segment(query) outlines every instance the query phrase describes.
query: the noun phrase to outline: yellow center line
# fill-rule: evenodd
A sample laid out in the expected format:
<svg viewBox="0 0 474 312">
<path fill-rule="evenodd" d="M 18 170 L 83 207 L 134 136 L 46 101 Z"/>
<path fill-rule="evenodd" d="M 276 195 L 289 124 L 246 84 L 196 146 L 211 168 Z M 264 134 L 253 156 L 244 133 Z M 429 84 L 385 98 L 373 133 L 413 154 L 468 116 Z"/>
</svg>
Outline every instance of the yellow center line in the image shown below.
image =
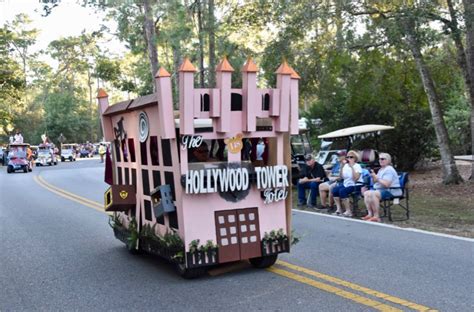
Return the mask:
<svg viewBox="0 0 474 312">
<path fill-rule="evenodd" d="M 38 176 L 34 176 L 33 178 L 34 180 L 37 184 L 53 193 L 54 193 L 62 197 L 76 202 L 98 211 L 104 213 L 105 213 L 103 206 L 98 203 L 82 197 L 68 192 L 59 188 L 53 186 L 45 181 L 45 180 Z"/>
<path fill-rule="evenodd" d="M 346 281 L 339 279 L 335 277 L 314 271 L 280 260 L 276 262 L 277 264 L 295 271 L 304 273 L 332 283 L 352 289 L 375 297 L 404 306 L 417 311 L 437 311 L 433 309 L 419 304 L 418 304 L 396 297 L 374 290 Z"/>
<path fill-rule="evenodd" d="M 396 308 L 379 302 L 344 290 L 321 282 L 316 281 L 306 277 L 284 270 L 273 267 L 269 267 L 267 271 L 283 276 L 301 283 L 303 283 L 322 290 L 353 301 L 360 304 L 373 308 L 379 311 L 403 311 Z"/>
</svg>

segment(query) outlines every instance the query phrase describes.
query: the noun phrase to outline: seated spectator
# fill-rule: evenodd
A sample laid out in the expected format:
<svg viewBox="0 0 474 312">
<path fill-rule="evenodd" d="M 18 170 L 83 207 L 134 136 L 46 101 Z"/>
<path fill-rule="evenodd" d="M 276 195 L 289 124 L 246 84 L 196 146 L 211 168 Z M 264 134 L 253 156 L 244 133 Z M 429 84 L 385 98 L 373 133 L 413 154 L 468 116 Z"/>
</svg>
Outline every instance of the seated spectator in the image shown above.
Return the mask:
<svg viewBox="0 0 474 312">
<path fill-rule="evenodd" d="M 380 222 L 380 201 L 389 199 L 393 196 L 398 196 L 402 194 L 401 189 L 390 190 L 390 188 L 399 188 L 400 184 L 397 172 L 395 170 L 391 165 L 391 156 L 386 153 L 379 153 L 379 160 L 381 167 L 376 175 L 372 169 L 371 172 L 371 176 L 374 182 L 374 190 L 368 190 L 363 194 L 366 207 L 368 212 L 367 216 L 363 217 L 362 219 L 375 222 Z"/>
<path fill-rule="evenodd" d="M 329 181 L 319 184 L 319 193 L 321 200 L 321 209 L 331 209 L 334 205 L 334 200 L 332 194 L 332 189 L 337 185 L 337 181 L 340 177 L 340 171 L 342 167 L 345 163 L 345 155 L 346 155 L 345 151 L 339 151 L 337 154 L 338 159 L 336 161 L 330 172 Z M 329 207 L 327 202 L 329 196 Z"/>
<path fill-rule="evenodd" d="M 297 185 L 298 191 L 298 206 L 302 206 L 306 204 L 306 189 L 310 189 L 310 203 L 309 208 L 315 208 L 317 199 L 318 191 L 319 184 L 327 180 L 326 173 L 323 167 L 318 163 L 315 160 L 311 154 L 305 155 L 306 164 L 303 169 L 301 173 L 301 177 L 298 181 Z"/>
<path fill-rule="evenodd" d="M 361 180 L 362 167 L 357 163 L 359 158 L 357 152 L 352 150 L 347 153 L 346 162 L 343 166 L 341 172 L 341 178 L 343 179 L 343 183 L 338 185 L 333 188 L 332 192 L 337 209 L 334 215 L 342 215 L 346 217 L 352 217 L 352 208 L 349 201 L 349 195 L 355 191 L 355 186 L 356 182 Z M 342 207 L 346 210 L 343 213 Z"/>
</svg>

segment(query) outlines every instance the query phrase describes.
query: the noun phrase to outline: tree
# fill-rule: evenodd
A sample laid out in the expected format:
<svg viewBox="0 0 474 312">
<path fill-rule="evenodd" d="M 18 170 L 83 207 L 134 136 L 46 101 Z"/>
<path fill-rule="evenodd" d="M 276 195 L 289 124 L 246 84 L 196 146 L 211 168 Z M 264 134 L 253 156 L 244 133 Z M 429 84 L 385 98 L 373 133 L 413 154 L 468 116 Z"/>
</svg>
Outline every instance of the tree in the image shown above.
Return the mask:
<svg viewBox="0 0 474 312">
<path fill-rule="evenodd" d="M 470 86 L 469 91 L 471 99 L 471 154 L 474 154 L 474 81 L 473 83 L 474 75 L 474 2 L 471 0 L 463 0 L 464 8 L 465 12 L 464 14 L 464 18 L 466 25 L 466 40 L 467 54 L 466 52 L 467 60 L 466 64 L 467 66 L 467 72 L 470 79 Z M 474 181 L 474 162 L 473 164 L 470 179 Z"/>
</svg>

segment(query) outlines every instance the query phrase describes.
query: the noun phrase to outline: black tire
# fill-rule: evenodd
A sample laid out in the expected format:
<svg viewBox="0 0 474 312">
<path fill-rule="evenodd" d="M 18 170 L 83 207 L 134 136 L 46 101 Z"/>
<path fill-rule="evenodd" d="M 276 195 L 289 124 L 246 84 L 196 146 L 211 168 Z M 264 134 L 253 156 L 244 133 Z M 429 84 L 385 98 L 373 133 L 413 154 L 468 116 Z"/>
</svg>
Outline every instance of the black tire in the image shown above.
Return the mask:
<svg viewBox="0 0 474 312">
<path fill-rule="evenodd" d="M 63 157 L 61 157 L 61 162 L 65 162 L 65 158 Z"/>
<path fill-rule="evenodd" d="M 203 267 L 191 268 L 186 268 L 184 263 L 178 263 L 175 265 L 177 273 L 182 277 L 186 279 L 193 279 L 198 278 L 206 274 L 207 270 Z"/>
<path fill-rule="evenodd" d="M 24 174 L 25 173 L 28 173 L 28 168 L 26 165 L 23 169 Z"/>
<path fill-rule="evenodd" d="M 70 156 L 69 159 L 70 162 L 74 161 L 73 160 L 72 156 Z"/>
<path fill-rule="evenodd" d="M 262 257 L 254 258 L 249 259 L 249 262 L 256 268 L 267 268 L 275 264 L 276 261 L 278 257 L 278 255 L 269 255 L 271 256 L 266 256 Z"/>
<path fill-rule="evenodd" d="M 12 173 L 13 171 L 12 165 L 11 167 L 10 164 L 7 168 L 7 173 Z"/>
</svg>

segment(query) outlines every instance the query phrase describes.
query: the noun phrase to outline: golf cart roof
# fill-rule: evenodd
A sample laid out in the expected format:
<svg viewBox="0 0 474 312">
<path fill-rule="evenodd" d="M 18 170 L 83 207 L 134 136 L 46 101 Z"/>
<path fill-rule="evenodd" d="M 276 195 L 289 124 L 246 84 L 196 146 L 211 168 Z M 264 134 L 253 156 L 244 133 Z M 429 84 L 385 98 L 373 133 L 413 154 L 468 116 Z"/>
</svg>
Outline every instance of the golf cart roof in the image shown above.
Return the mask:
<svg viewBox="0 0 474 312">
<path fill-rule="evenodd" d="M 380 125 L 376 125 L 370 124 L 372 125 L 363 125 L 352 127 L 342 129 L 318 136 L 318 138 L 323 139 L 331 139 L 347 137 L 358 134 L 362 134 L 366 133 L 382 131 L 394 129 L 394 127 L 392 126 Z"/>
<path fill-rule="evenodd" d="M 28 147 L 31 145 L 27 143 L 12 143 L 8 145 L 10 146 L 8 147 Z"/>
</svg>

